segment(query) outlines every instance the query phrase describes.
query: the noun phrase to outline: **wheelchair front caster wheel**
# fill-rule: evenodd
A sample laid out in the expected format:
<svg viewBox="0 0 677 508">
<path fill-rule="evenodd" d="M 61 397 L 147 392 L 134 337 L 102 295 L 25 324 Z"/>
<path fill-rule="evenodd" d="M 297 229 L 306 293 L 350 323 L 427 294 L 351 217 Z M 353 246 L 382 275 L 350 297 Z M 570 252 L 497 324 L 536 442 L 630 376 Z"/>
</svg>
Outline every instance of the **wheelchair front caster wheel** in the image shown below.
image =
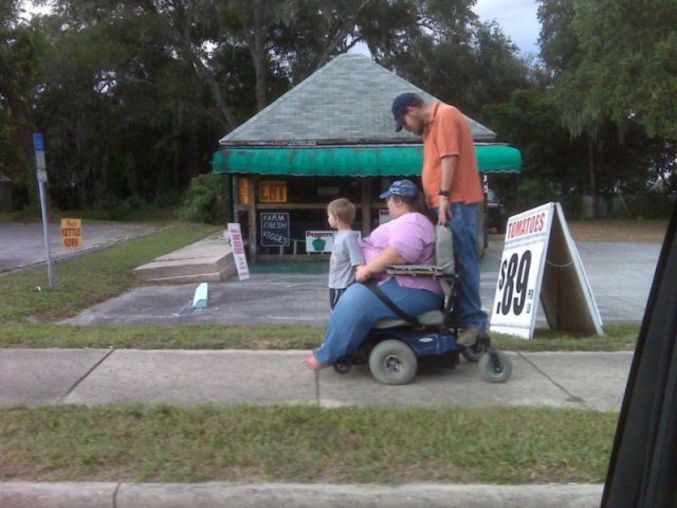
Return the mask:
<svg viewBox="0 0 677 508">
<path fill-rule="evenodd" d="M 334 372 L 338 374 L 343 375 L 347 374 L 351 371 L 352 367 L 352 366 L 349 362 L 340 360 L 334 364 L 333 367 Z"/>
<path fill-rule="evenodd" d="M 480 360 L 479 365 L 483 378 L 488 382 L 493 383 L 502 383 L 506 381 L 510 378 L 512 371 L 512 363 L 509 357 L 500 351 L 495 350 L 491 350 L 483 355 Z"/>
</svg>

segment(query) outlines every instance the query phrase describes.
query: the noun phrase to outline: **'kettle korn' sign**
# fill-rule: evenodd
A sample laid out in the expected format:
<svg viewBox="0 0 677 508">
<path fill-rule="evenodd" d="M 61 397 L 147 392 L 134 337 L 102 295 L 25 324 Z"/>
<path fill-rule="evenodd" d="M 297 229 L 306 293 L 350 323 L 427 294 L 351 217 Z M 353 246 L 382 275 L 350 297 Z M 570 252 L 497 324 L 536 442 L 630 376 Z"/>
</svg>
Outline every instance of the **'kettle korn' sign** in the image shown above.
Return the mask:
<svg viewBox="0 0 677 508">
<path fill-rule="evenodd" d="M 80 248 L 83 246 L 81 220 L 79 219 L 61 219 L 60 230 L 63 248 Z"/>
<path fill-rule="evenodd" d="M 527 339 L 532 338 L 538 308 L 541 301 L 549 325 L 553 329 L 602 334 L 602 321 L 576 246 L 570 233 L 560 203 L 549 203 L 509 218 L 506 229 L 505 242 L 499 273 L 490 327 L 491 331 L 514 335 Z"/>
</svg>

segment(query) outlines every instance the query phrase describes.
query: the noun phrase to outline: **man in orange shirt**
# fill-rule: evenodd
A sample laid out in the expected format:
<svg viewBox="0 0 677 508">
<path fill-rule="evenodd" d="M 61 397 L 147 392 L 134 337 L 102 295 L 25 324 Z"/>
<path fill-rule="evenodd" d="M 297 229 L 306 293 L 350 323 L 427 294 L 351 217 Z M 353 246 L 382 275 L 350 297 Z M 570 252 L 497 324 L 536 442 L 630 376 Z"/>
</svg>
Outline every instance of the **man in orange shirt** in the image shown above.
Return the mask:
<svg viewBox="0 0 677 508">
<path fill-rule="evenodd" d="M 427 201 L 437 217 L 439 224 L 448 226 L 452 231 L 456 265 L 460 280 L 460 292 L 456 308 L 459 324 L 462 329 L 457 343 L 468 346 L 475 343 L 479 333 L 487 327 L 488 315 L 481 309 L 479 264 L 476 253 L 477 223 L 477 206 L 484 198 L 477 163 L 471 128 L 463 115 L 456 107 L 439 102 L 427 104 L 416 93 L 404 93 L 393 99 L 392 110 L 398 132 L 403 128 L 424 138 L 424 160 L 422 174 L 422 182 Z"/>
</svg>

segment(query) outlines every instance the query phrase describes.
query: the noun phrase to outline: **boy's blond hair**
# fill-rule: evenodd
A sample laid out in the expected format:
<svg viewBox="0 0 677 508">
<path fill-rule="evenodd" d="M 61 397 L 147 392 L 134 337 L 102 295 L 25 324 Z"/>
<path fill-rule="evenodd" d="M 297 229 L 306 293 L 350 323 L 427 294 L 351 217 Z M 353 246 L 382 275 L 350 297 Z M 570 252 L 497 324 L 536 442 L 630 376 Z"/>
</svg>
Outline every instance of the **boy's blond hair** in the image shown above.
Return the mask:
<svg viewBox="0 0 677 508">
<path fill-rule="evenodd" d="M 348 199 L 340 198 L 330 202 L 327 207 L 327 213 L 336 217 L 341 221 L 348 225 L 352 225 L 355 218 L 355 207 Z"/>
</svg>

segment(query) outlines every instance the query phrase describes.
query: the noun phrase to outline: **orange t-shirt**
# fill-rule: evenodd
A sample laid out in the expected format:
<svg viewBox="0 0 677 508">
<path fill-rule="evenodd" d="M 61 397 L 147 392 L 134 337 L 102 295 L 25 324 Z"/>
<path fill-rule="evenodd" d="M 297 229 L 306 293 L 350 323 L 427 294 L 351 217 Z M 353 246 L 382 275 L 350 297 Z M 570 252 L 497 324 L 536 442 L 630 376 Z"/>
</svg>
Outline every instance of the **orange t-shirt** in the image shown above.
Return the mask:
<svg viewBox="0 0 677 508">
<path fill-rule="evenodd" d="M 427 128 L 424 134 L 424 160 L 422 174 L 422 184 L 429 206 L 435 208 L 439 207 L 439 194 L 441 182 L 442 158 L 448 156 L 458 156 L 457 162 L 451 187 L 450 202 L 461 202 L 467 204 L 478 202 L 484 199 L 481 181 L 479 175 L 471 128 L 462 113 L 455 107 L 438 102 L 434 106 L 432 122 Z"/>
</svg>

